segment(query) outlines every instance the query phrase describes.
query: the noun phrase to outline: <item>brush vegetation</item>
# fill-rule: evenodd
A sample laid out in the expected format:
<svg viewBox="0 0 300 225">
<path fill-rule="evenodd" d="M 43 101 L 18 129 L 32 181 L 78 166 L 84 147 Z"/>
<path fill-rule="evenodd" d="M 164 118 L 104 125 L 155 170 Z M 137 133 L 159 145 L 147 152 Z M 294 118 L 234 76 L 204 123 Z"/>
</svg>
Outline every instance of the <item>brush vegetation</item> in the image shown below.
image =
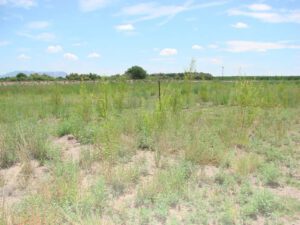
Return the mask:
<svg viewBox="0 0 300 225">
<path fill-rule="evenodd" d="M 0 153 L 1 183 L 3 204 L 0 214 L 0 224 L 182 224 L 255 224 L 262 220 L 266 224 L 290 224 L 299 222 L 300 201 L 299 163 L 300 123 L 300 83 L 295 81 L 280 81 L 274 82 L 241 80 L 233 82 L 213 81 L 191 82 L 193 72 L 181 81 L 162 81 L 160 101 L 158 95 L 158 84 L 149 80 L 130 82 L 124 80 L 74 84 L 53 83 L 46 85 L 22 85 L 0 86 Z M 4 195 L 10 181 L 4 175 L 9 170 L 20 165 L 24 170 L 18 177 L 26 176 L 33 180 L 34 188 L 30 186 L 16 188 L 21 192 L 11 191 L 11 195 Z M 38 162 L 38 166 L 25 169 L 24 165 L 33 165 L 32 162 Z M 45 168 L 46 174 L 34 173 L 41 168 Z M 73 154 L 79 159 L 67 158 Z M 20 197 L 19 192 L 27 193 Z M 74 145 L 73 151 L 69 146 Z"/>
</svg>

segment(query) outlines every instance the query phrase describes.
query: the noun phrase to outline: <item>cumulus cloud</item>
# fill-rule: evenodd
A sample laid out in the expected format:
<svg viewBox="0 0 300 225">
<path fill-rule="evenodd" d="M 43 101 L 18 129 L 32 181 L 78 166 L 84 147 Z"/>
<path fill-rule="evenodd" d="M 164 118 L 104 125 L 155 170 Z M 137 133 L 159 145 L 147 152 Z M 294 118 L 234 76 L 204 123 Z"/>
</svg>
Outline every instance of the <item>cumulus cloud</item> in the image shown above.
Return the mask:
<svg viewBox="0 0 300 225">
<path fill-rule="evenodd" d="M 196 44 L 192 46 L 192 49 L 197 50 L 203 50 L 204 48 L 204 47 Z"/>
<path fill-rule="evenodd" d="M 100 58 L 100 54 L 95 52 L 91 52 L 93 53 L 88 54 L 88 58 Z"/>
<path fill-rule="evenodd" d="M 79 0 L 79 6 L 81 10 L 85 12 L 89 12 L 97 10 L 104 7 L 105 6 L 109 3 L 109 0 Z"/>
<path fill-rule="evenodd" d="M 135 27 L 131 24 L 123 24 L 115 26 L 115 29 L 119 31 L 123 31 L 126 32 L 135 30 Z"/>
<path fill-rule="evenodd" d="M 23 54 L 21 54 L 16 58 L 20 59 L 18 60 L 27 61 L 31 59 L 31 57 L 27 55 Z"/>
<path fill-rule="evenodd" d="M 77 61 L 78 59 L 78 58 L 75 54 L 69 53 L 65 53 L 64 56 L 65 59 L 72 61 Z"/>
<path fill-rule="evenodd" d="M 177 55 L 178 52 L 177 49 L 171 48 L 165 48 L 164 50 L 163 48 L 160 52 L 160 55 L 163 56 L 168 56 Z"/>
<path fill-rule="evenodd" d="M 30 29 L 44 29 L 48 27 L 49 27 L 50 23 L 46 21 L 34 21 L 29 23 L 25 26 L 28 27 Z"/>
<path fill-rule="evenodd" d="M 64 49 L 59 45 L 51 45 L 53 46 L 48 46 L 47 51 L 49 53 L 57 53 L 62 51 Z"/>
<path fill-rule="evenodd" d="M 35 0 L 0 0 L 0 5 L 9 5 L 15 7 L 19 7 L 23 8 L 28 9 L 32 7 L 37 5 L 37 4 Z"/>
<path fill-rule="evenodd" d="M 232 27 L 236 28 L 237 29 L 245 29 L 249 27 L 248 24 L 241 22 L 237 22 L 237 23 L 232 25 Z"/>
<path fill-rule="evenodd" d="M 235 41 L 229 41 L 225 44 L 227 44 L 227 51 L 234 52 L 234 53 L 247 52 L 265 52 L 270 50 L 289 49 L 300 49 L 300 45 L 293 45 L 281 42 L 265 42 L 245 41 L 239 41 L 233 40 Z"/>
</svg>

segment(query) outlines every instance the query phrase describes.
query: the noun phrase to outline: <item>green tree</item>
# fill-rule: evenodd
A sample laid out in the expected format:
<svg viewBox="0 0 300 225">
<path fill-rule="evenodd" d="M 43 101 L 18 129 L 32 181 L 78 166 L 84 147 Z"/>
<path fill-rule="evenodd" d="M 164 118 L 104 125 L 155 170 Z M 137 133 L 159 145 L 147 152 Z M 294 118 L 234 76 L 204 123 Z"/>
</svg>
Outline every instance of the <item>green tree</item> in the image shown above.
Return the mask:
<svg viewBox="0 0 300 225">
<path fill-rule="evenodd" d="M 23 81 L 28 79 L 26 78 L 28 78 L 26 74 L 22 73 L 18 73 L 16 76 L 16 77 L 18 81 Z"/>
<path fill-rule="evenodd" d="M 147 73 L 142 67 L 138 66 L 134 66 L 130 68 L 124 73 L 127 75 L 132 79 L 145 79 L 147 75 Z"/>
</svg>

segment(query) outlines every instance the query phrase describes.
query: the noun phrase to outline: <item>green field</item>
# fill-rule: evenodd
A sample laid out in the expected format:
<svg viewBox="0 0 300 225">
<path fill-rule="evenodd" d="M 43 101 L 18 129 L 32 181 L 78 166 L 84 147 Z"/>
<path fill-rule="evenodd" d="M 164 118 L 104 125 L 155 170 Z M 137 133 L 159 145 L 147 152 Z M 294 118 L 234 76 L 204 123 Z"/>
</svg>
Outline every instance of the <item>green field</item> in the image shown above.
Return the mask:
<svg viewBox="0 0 300 225">
<path fill-rule="evenodd" d="M 216 81 L 192 82 L 188 81 L 162 81 L 161 86 L 161 97 L 159 101 L 157 83 L 148 81 L 113 81 L 75 84 L 63 84 L 59 83 L 0 86 L 0 196 L 1 203 L 0 224 L 173 224 L 300 224 L 300 83 L 295 81 L 248 81 L 244 80 L 232 82 Z"/>
</svg>

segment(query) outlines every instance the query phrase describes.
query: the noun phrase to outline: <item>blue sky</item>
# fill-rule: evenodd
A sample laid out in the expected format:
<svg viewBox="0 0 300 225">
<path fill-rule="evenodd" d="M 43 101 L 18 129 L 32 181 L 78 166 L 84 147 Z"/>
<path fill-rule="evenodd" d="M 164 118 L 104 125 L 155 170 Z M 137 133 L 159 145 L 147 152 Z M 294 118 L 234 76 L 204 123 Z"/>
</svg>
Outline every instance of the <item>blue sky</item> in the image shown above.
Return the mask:
<svg viewBox="0 0 300 225">
<path fill-rule="evenodd" d="M 196 59 L 198 71 L 208 72 L 219 76 L 224 65 L 226 75 L 300 75 L 300 0 L 294 0 L 160 0 L 129 1 L 113 0 L 0 0 L 0 74 L 20 70 L 80 72 L 78 73 L 92 72 L 100 74 L 109 74 L 122 73 L 129 67 L 133 65 L 143 66 L 148 72 L 181 72 L 188 68 L 192 58 Z"/>
</svg>

